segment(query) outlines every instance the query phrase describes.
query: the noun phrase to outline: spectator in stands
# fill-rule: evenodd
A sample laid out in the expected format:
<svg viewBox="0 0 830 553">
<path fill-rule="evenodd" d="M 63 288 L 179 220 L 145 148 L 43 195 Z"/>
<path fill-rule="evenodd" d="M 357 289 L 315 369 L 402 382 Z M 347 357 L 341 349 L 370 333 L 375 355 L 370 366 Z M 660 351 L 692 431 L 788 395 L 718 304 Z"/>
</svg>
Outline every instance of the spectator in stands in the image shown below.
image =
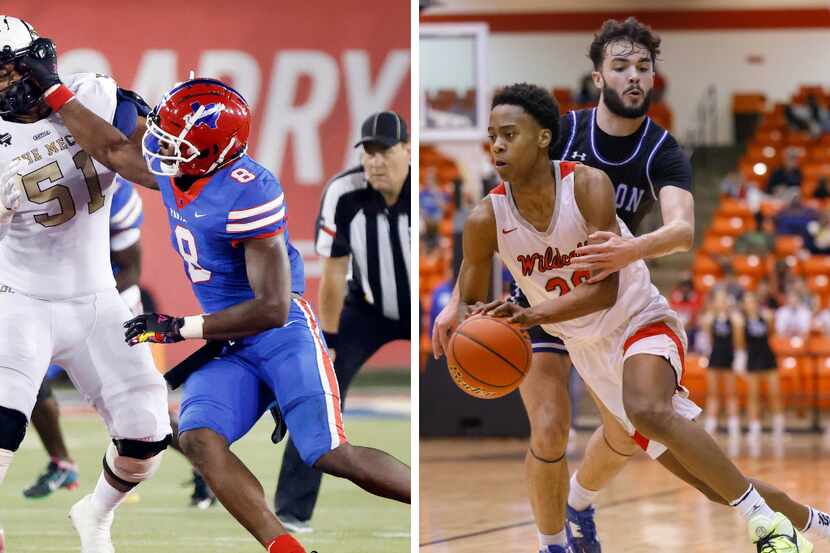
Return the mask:
<svg viewBox="0 0 830 553">
<path fill-rule="evenodd" d="M 830 307 L 829 307 L 817 312 L 813 319 L 813 330 L 824 335 L 826 337 L 830 338 Z"/>
<path fill-rule="evenodd" d="M 788 147 L 784 152 L 782 160 L 782 165 L 772 171 L 768 180 L 767 191 L 777 195 L 782 194 L 786 194 L 786 189 L 792 189 L 799 190 L 802 182 L 802 174 L 799 165 L 801 150 L 795 147 Z"/>
<path fill-rule="evenodd" d="M 811 254 L 824 255 L 830 254 L 830 208 L 826 208 L 819 212 L 818 220 L 810 221 L 807 225 L 806 229 L 807 231 L 804 243 L 805 247 Z"/>
<path fill-rule="evenodd" d="M 788 234 L 801 236 L 806 242 L 807 238 L 807 227 L 810 222 L 818 219 L 818 212 L 815 210 L 801 203 L 800 198 L 797 196 L 792 199 L 790 203 L 776 214 L 775 219 L 775 230 L 776 234 Z"/>
<path fill-rule="evenodd" d="M 736 239 L 734 246 L 734 252 L 739 254 L 765 256 L 774 250 L 775 244 L 774 233 L 775 227 L 771 218 L 762 216 L 759 227 L 743 234 Z"/>
<path fill-rule="evenodd" d="M 441 283 L 433 290 L 430 305 L 429 322 L 429 326 L 427 335 L 431 336 L 435 320 L 440 312 L 447 304 L 452 294 L 454 279 L 448 280 Z"/>
<path fill-rule="evenodd" d="M 821 105 L 817 97 L 813 94 L 808 94 L 805 99 L 805 103 L 794 103 L 785 108 L 785 116 L 791 129 L 808 132 L 814 137 L 818 136 L 823 132 L 830 130 L 830 115 L 825 107 Z"/>
<path fill-rule="evenodd" d="M 594 83 L 592 73 L 587 73 L 581 78 L 578 91 L 574 99 L 577 104 L 589 104 L 596 105 L 599 99 L 600 91 Z"/>
<path fill-rule="evenodd" d="M 695 343 L 695 336 L 697 328 L 697 317 L 702 305 L 702 296 L 694 289 L 692 280 L 690 276 L 685 275 L 683 279 L 677 284 L 670 294 L 669 299 L 670 306 L 679 316 L 685 327 L 689 344 Z"/>
<path fill-rule="evenodd" d="M 793 338 L 798 337 L 806 339 L 810 331 L 812 315 L 810 310 L 803 298 L 796 290 L 789 290 L 786 295 L 786 299 L 784 304 L 775 311 L 775 325 L 776 333 L 781 336 Z"/>
<path fill-rule="evenodd" d="M 721 286 L 725 291 L 727 293 L 733 304 L 741 300 L 744 291 L 743 288 L 738 281 L 731 264 L 728 260 L 721 263 L 723 275 Z"/>
<path fill-rule="evenodd" d="M 825 199 L 830 198 L 830 182 L 828 182 L 828 179 L 825 175 L 819 178 L 816 189 L 814 190 L 813 197 L 817 199 Z"/>
<path fill-rule="evenodd" d="M 780 305 L 775 296 L 771 293 L 770 282 L 767 278 L 762 278 L 756 286 L 755 293 L 759 303 L 763 307 L 775 311 Z"/>
<path fill-rule="evenodd" d="M 745 197 L 746 193 L 746 184 L 740 173 L 736 171 L 729 171 L 720 183 L 721 194 L 734 198 L 741 199 Z"/>
<path fill-rule="evenodd" d="M 447 200 L 446 196 L 439 187 L 437 177 L 437 167 L 431 166 L 425 169 L 423 182 L 419 194 L 419 203 L 421 219 L 426 226 L 427 231 L 437 228 L 441 221 L 444 215 L 444 211 Z"/>
</svg>

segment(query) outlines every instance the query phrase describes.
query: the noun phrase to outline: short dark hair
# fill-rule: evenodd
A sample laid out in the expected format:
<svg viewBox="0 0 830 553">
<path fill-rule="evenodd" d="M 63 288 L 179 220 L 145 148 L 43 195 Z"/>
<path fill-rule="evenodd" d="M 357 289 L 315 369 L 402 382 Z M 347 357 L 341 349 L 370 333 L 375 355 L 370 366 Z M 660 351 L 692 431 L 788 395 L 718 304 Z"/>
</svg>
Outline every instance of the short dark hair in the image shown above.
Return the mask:
<svg viewBox="0 0 830 553">
<path fill-rule="evenodd" d="M 592 42 L 589 49 L 589 55 L 595 70 L 599 70 L 605 57 L 605 47 L 610 43 L 618 41 L 627 41 L 633 44 L 641 45 L 649 51 L 653 65 L 655 65 L 660 52 L 659 48 L 661 43 L 660 37 L 652 31 L 650 27 L 638 21 L 635 17 L 631 16 L 622 22 L 612 19 L 606 20 Z"/>
<path fill-rule="evenodd" d="M 558 103 L 548 90 L 536 85 L 525 83 L 516 83 L 503 88 L 497 91 L 492 101 L 491 110 L 499 105 L 515 105 L 523 108 L 542 128 L 551 130 L 551 145 L 555 144 L 558 139 L 560 124 L 560 116 Z"/>
</svg>

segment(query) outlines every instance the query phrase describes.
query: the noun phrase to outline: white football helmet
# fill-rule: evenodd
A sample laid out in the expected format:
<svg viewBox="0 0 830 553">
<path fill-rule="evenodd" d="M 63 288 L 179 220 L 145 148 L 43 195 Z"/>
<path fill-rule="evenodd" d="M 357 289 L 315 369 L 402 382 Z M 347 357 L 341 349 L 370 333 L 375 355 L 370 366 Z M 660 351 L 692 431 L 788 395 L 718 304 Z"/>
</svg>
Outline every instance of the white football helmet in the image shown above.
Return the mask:
<svg viewBox="0 0 830 553">
<path fill-rule="evenodd" d="M 39 36 L 30 24 L 20 19 L 10 16 L 0 15 L 0 65 L 14 63 L 27 54 L 32 43 Z M 43 93 L 28 76 L 24 75 L 20 80 L 16 81 L 4 89 L 0 91 L 0 117 L 5 117 L 28 113 L 39 100 Z"/>
</svg>

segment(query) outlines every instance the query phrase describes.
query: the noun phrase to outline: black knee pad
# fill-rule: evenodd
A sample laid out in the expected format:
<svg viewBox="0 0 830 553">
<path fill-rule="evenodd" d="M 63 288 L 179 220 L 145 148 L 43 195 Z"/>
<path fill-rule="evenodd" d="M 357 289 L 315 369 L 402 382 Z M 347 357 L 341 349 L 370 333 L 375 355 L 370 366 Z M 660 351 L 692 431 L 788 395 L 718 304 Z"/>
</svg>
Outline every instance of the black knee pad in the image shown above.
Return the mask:
<svg viewBox="0 0 830 553">
<path fill-rule="evenodd" d="M 53 392 L 51 386 L 45 378 L 38 392 L 36 399 L 37 402 L 42 401 L 53 397 Z"/>
<path fill-rule="evenodd" d="M 172 436 L 168 434 L 164 439 L 156 442 L 152 442 L 129 439 L 114 439 L 112 440 L 119 454 L 119 455 L 136 459 L 148 459 L 156 455 L 165 450 L 172 440 Z"/>
<path fill-rule="evenodd" d="M 0 405 L 0 449 L 12 451 L 17 451 L 25 436 L 27 424 L 27 418 L 22 412 L 4 407 Z"/>
</svg>

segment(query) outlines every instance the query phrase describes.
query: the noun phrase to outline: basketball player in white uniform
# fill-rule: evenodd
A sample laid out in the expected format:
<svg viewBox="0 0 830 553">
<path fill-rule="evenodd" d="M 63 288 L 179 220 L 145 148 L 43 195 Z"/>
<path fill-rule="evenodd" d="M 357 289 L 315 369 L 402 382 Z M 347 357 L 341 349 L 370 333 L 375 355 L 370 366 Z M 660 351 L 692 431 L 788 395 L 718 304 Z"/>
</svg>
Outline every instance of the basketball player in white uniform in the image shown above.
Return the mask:
<svg viewBox="0 0 830 553">
<path fill-rule="evenodd" d="M 103 470 L 94 491 L 74 505 L 69 513 L 80 536 L 82 553 L 108 553 L 114 551 L 109 534 L 115 508 L 136 484 L 154 475 L 170 437 L 166 384 L 155 368 L 148 346 L 130 348 L 124 341 L 122 323 L 132 316 L 117 291 L 111 268 L 109 222 L 113 171 L 96 161 L 79 146 L 58 115 L 54 114 L 27 68 L 43 45 L 30 24 L 12 17 L 0 16 L 0 163 L 0 307 L 0 482 L 22 440 L 39 386 L 51 362 L 65 368 L 77 389 L 100 413 L 113 439 L 105 453 Z M 136 111 L 112 79 L 94 74 L 77 74 L 66 80 L 78 101 L 107 121 L 112 121 L 131 134 L 136 128 Z"/>
<path fill-rule="evenodd" d="M 504 182 L 477 206 L 464 225 L 464 258 L 459 275 L 459 292 L 462 303 L 458 318 L 464 318 L 470 305 L 486 299 L 492 255 L 498 253 L 530 301 L 529 309 L 510 303 L 496 302 L 480 308 L 527 328 L 540 323 L 546 331 L 563 339 L 577 369 L 600 402 L 653 459 L 667 452 L 685 466 L 691 476 L 747 516 L 752 541 L 761 552 L 810 552 L 813 546 L 794 530 L 786 516 L 773 512 L 753 485 L 740 473 L 702 428 L 690 422 L 701 410 L 687 398 L 681 384 L 686 337 L 676 316 L 650 281 L 644 261 L 638 261 L 596 284 L 583 284 L 591 275 L 569 268 L 576 251 L 593 232 L 602 231 L 629 236 L 628 228 L 616 217 L 613 187 L 605 174 L 598 170 L 570 163 L 555 163 L 552 176 L 547 153 L 552 134 L 538 108 L 549 94 L 539 87 L 523 84 L 506 87 L 494 98 L 489 130 L 496 167 Z M 542 549 L 546 553 L 567 553 L 564 530 Z"/>
</svg>

